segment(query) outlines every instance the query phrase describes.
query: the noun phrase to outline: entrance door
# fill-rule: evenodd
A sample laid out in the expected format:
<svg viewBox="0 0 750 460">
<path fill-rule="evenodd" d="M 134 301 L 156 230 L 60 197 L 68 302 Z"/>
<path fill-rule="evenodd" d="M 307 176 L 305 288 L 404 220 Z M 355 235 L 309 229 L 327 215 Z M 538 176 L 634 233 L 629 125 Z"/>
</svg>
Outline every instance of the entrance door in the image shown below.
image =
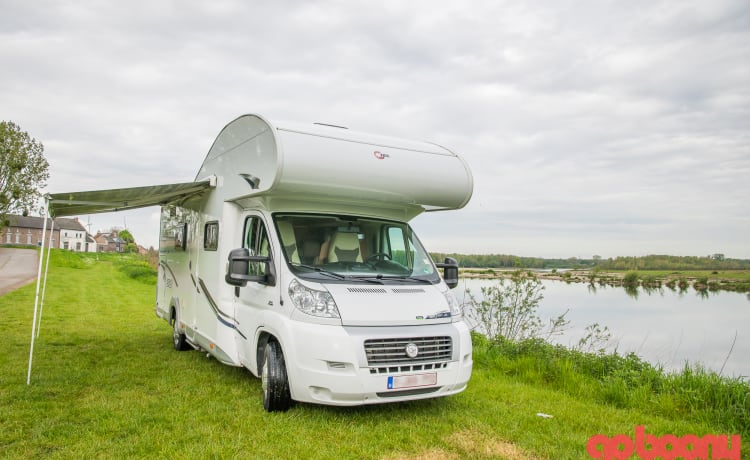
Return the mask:
<svg viewBox="0 0 750 460">
<path fill-rule="evenodd" d="M 249 367 L 254 364 L 253 353 L 255 353 L 255 334 L 259 327 L 263 325 L 265 311 L 273 308 L 276 290 L 276 286 L 269 286 L 262 282 L 248 282 L 246 286 L 236 289 L 234 301 L 235 310 L 234 314 L 238 323 L 236 336 L 237 346 L 242 364 L 253 372 L 257 372 L 257 368 Z M 271 256 L 271 247 L 268 235 L 268 225 L 260 214 L 251 213 L 245 216 L 242 240 L 242 247 L 248 249 L 251 256 Z M 265 275 L 266 264 L 261 262 L 249 262 L 248 275 Z"/>
</svg>

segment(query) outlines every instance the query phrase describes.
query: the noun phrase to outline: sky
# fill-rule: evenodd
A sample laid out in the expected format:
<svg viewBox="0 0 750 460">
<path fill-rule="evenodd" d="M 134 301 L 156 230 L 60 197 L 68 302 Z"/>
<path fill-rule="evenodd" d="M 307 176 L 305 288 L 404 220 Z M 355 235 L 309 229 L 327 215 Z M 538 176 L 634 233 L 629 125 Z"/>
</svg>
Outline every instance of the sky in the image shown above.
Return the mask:
<svg viewBox="0 0 750 460">
<path fill-rule="evenodd" d="M 750 3 L 744 0 L 519 1 L 243 1 L 239 0 L 183 1 L 0 0 L 0 120 L 12 120 L 44 145 L 51 172 L 45 192 L 56 193 L 192 181 L 218 132 L 231 120 L 244 113 L 258 113 L 272 120 L 331 123 L 355 130 L 438 143 L 460 154 L 472 168 L 475 194 L 462 210 L 422 214 L 411 223 L 431 252 L 494 253 L 551 258 L 721 254 L 736 258 L 750 258 Z M 158 246 L 158 207 L 134 211 L 79 217 L 94 232 L 115 226 L 128 228 L 143 246 Z"/>
</svg>

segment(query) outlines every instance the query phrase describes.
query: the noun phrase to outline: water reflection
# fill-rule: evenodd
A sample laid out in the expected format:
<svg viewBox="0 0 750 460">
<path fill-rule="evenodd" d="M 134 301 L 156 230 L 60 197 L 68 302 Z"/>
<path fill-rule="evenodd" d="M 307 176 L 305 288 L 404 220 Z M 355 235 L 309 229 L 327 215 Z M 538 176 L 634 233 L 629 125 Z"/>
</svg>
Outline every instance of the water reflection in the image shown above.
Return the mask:
<svg viewBox="0 0 750 460">
<path fill-rule="evenodd" d="M 539 316 L 545 321 L 569 310 L 567 317 L 571 322 L 570 329 L 563 335 L 554 339 L 556 343 L 572 347 L 585 335 L 586 327 L 595 323 L 608 327 L 613 335 L 608 350 L 624 354 L 632 351 L 653 363 L 662 365 L 666 370 L 681 370 L 686 362 L 699 363 L 717 372 L 724 367 L 722 376 L 750 376 L 750 295 L 725 291 L 695 291 L 694 295 L 688 295 L 689 289 L 676 284 L 675 289 L 661 287 L 643 288 L 627 288 L 587 283 L 567 283 L 544 280 L 544 297 L 540 303 Z M 461 299 L 465 288 L 470 288 L 473 294 L 479 293 L 482 286 L 494 285 L 497 280 L 476 280 L 462 279 L 455 293 Z M 738 339 L 732 348 L 735 331 Z"/>
</svg>

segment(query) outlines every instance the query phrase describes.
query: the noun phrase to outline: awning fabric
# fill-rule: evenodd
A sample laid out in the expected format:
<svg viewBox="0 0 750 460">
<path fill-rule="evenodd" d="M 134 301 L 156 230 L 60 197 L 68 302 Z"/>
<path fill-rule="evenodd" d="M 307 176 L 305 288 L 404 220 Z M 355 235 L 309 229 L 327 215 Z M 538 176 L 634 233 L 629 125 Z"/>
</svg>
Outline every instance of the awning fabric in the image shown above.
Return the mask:
<svg viewBox="0 0 750 460">
<path fill-rule="evenodd" d="M 50 214 L 57 217 L 80 215 L 119 211 L 157 205 L 162 205 L 178 201 L 207 190 L 212 184 L 211 180 L 206 181 L 114 189 L 105 190 L 56 193 L 49 195 L 49 206 Z"/>
<path fill-rule="evenodd" d="M 119 211 L 157 205 L 162 205 L 181 202 L 216 185 L 216 178 L 212 176 L 206 181 L 103 190 L 61 193 L 50 194 L 45 196 L 46 206 L 44 217 L 45 221 L 42 230 L 42 241 L 44 241 L 47 228 L 47 220 L 50 215 L 58 217 Z M 35 340 L 39 333 L 44 302 L 44 292 L 46 288 L 46 278 L 49 261 L 49 251 L 47 251 L 47 259 L 44 275 L 44 286 L 42 293 L 40 306 L 40 290 L 42 278 L 42 268 L 46 245 L 42 244 L 40 250 L 29 357 L 27 380 L 27 386 L 31 383 L 32 364 Z M 50 246 L 51 248 L 53 231 L 50 231 Z M 54 231 L 54 220 L 52 228 Z"/>
</svg>

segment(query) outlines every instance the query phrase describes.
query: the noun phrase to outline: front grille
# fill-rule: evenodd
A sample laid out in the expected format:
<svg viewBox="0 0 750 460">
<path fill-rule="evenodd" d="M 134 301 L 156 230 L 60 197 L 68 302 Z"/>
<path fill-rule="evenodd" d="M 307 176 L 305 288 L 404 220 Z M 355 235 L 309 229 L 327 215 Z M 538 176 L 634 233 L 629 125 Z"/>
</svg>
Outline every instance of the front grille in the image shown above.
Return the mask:
<svg viewBox="0 0 750 460">
<path fill-rule="evenodd" d="M 380 392 L 376 393 L 377 396 L 383 398 L 391 398 L 405 396 L 412 396 L 433 393 L 441 389 L 441 387 L 434 387 L 430 388 L 422 388 L 406 390 L 385 392 Z"/>
<path fill-rule="evenodd" d="M 452 339 L 448 335 L 438 337 L 398 338 L 374 339 L 369 339 L 364 342 L 365 352 L 369 366 L 375 367 L 382 366 L 411 366 L 417 364 L 432 362 L 450 361 L 452 357 Z M 418 347 L 418 355 L 412 358 L 406 354 L 406 346 L 411 343 Z"/>
<path fill-rule="evenodd" d="M 369 370 L 370 374 L 390 374 L 409 373 L 432 370 L 446 369 L 448 366 L 448 362 L 441 362 L 437 363 L 432 363 L 408 365 L 392 366 L 388 366 L 370 367 Z"/>
</svg>

